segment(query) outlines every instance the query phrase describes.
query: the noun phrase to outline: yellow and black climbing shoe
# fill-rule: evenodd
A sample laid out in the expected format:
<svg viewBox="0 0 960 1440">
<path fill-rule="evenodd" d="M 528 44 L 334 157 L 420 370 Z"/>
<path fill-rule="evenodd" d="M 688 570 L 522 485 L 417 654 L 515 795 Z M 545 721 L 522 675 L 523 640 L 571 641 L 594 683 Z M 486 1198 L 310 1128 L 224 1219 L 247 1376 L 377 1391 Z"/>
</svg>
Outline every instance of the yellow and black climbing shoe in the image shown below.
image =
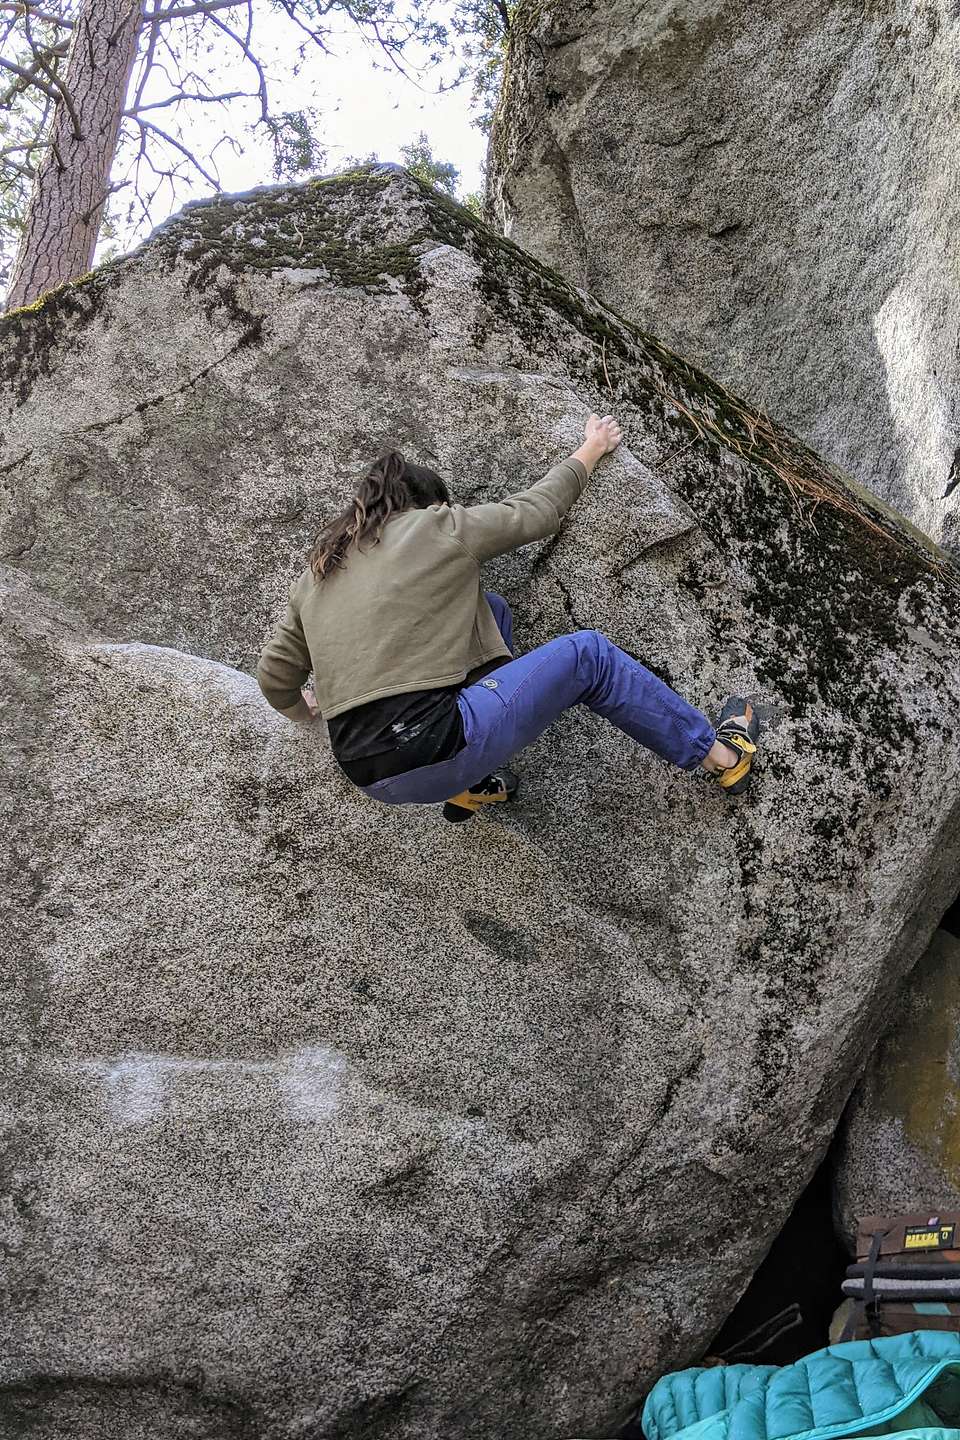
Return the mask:
<svg viewBox="0 0 960 1440">
<path fill-rule="evenodd" d="M 757 752 L 757 742 L 760 730 L 760 722 L 749 701 L 742 697 L 734 696 L 725 701 L 716 730 L 716 739 L 737 752 L 739 757 L 736 762 L 718 773 L 719 785 L 732 794 L 740 794 L 749 788 L 752 777 L 752 765 Z"/>
<path fill-rule="evenodd" d="M 519 789 L 519 779 L 511 769 L 501 768 L 473 786 L 447 801 L 443 807 L 443 818 L 453 823 L 461 823 L 468 820 L 483 807 L 512 800 Z"/>
</svg>

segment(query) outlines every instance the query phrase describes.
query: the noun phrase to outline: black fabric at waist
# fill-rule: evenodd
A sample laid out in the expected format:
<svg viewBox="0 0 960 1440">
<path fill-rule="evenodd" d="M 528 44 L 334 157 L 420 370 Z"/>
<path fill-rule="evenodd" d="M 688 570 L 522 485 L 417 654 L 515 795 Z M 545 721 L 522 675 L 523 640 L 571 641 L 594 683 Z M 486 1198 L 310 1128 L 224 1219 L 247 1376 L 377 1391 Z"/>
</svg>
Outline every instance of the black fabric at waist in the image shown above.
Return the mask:
<svg viewBox="0 0 960 1440">
<path fill-rule="evenodd" d="M 508 661 L 503 656 L 478 667 L 467 676 L 463 685 L 432 690 L 407 692 L 382 698 L 344 712 L 327 721 L 332 750 L 341 768 L 353 784 L 361 786 L 452 758 L 464 748 L 465 740 L 457 699 L 461 690 Z"/>
</svg>

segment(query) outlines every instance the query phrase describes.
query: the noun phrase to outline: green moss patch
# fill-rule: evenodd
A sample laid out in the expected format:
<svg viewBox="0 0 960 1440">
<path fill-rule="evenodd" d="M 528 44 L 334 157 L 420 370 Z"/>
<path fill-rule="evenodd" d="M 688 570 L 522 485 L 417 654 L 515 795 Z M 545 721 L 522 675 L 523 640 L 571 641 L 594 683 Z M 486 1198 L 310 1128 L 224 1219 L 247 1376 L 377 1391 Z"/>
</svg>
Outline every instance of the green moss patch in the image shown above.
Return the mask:
<svg viewBox="0 0 960 1440">
<path fill-rule="evenodd" d="M 415 286 L 420 271 L 410 243 L 384 242 L 382 217 L 376 211 L 375 196 L 384 193 L 394 178 L 393 172 L 372 165 L 343 175 L 315 179 L 298 186 L 278 186 L 191 206 L 157 232 L 150 243 L 170 263 L 180 260 L 194 263 L 188 282 L 200 290 L 221 265 L 233 272 L 270 272 L 281 268 L 323 270 L 332 285 L 380 294 L 398 280 L 406 287 Z"/>
<path fill-rule="evenodd" d="M 32 304 L 9 311 L 0 317 L 0 381 L 11 388 L 20 404 L 26 400 L 37 378 L 49 373 L 52 356 L 58 347 L 75 343 L 90 320 L 96 315 L 104 292 L 109 286 L 113 266 L 105 266 L 42 294 Z"/>
</svg>

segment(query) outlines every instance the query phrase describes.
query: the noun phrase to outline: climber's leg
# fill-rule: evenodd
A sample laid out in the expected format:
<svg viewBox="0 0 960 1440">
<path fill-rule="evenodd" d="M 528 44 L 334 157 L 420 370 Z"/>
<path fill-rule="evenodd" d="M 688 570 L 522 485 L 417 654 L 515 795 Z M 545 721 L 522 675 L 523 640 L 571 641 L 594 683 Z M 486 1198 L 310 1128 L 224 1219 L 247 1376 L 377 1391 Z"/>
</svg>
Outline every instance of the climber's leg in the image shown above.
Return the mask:
<svg viewBox="0 0 960 1440">
<path fill-rule="evenodd" d="M 460 823 L 469 819 L 480 810 L 490 805 L 510 801 L 516 796 L 519 786 L 519 777 L 510 769 L 502 765 L 495 771 L 485 776 L 466 791 L 459 793 L 444 804 L 443 811 L 444 818 L 453 823 Z M 512 654 L 514 653 L 512 613 L 506 601 L 498 593 L 486 591 L 485 595 L 502 637 Z M 501 668 L 507 661 L 501 661 L 494 668 Z"/>
<path fill-rule="evenodd" d="M 753 758 L 756 753 L 760 724 L 751 704 L 743 697 L 729 697 L 723 706 L 717 728 L 718 745 L 737 755 L 736 762 L 732 765 L 724 763 L 720 771 L 719 784 L 731 794 L 740 794 L 750 786 Z"/>
<path fill-rule="evenodd" d="M 581 631 L 557 639 L 505 665 L 459 694 L 466 744 L 454 758 L 367 786 L 368 793 L 388 803 L 432 803 L 457 795 L 484 780 L 537 737 L 566 709 L 582 702 L 656 754 L 685 770 L 693 769 L 707 761 L 710 768 L 719 768 L 739 760 L 739 755 L 720 742 L 708 720 L 649 671 L 597 631 Z"/>
<path fill-rule="evenodd" d="M 511 768 L 502 765 L 464 791 L 459 792 L 443 804 L 443 818 L 450 822 L 459 823 L 468 820 L 476 813 L 492 805 L 508 802 L 515 798 L 519 788 L 519 777 Z"/>
<path fill-rule="evenodd" d="M 498 669 L 495 673 L 461 692 L 460 703 L 468 733 L 470 716 L 483 736 L 482 748 L 499 764 L 536 739 L 562 711 L 581 702 L 655 753 L 683 769 L 692 769 L 703 762 L 714 746 L 716 733 L 707 719 L 643 666 L 597 631 L 581 631 L 559 638 Z"/>
<path fill-rule="evenodd" d="M 499 630 L 504 641 L 512 654 L 514 654 L 513 631 L 513 619 L 511 610 L 506 601 L 496 592 L 486 591 L 485 596 L 493 614 Z"/>
</svg>

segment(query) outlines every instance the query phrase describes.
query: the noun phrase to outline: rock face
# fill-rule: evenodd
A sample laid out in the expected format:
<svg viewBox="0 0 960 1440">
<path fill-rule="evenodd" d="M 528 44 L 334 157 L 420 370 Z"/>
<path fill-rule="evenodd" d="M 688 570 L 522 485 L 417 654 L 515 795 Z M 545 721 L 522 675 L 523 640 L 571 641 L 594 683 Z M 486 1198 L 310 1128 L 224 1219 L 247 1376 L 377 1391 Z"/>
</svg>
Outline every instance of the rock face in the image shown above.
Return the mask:
<svg viewBox="0 0 960 1440">
<path fill-rule="evenodd" d="M 956 134 L 960 11 L 946 0 L 855 5 L 843 0 L 666 0 L 525 2 L 518 12 L 491 154 L 491 201 L 507 235 L 790 425 L 811 445 L 935 534 L 957 543 L 960 460 L 960 287 L 960 194 Z"/>
<path fill-rule="evenodd" d="M 940 929 L 904 986 L 897 1023 L 881 1043 L 847 1110 L 837 1157 L 837 1197 L 840 1226 L 852 1246 L 859 1216 L 960 1208 L 960 940 Z"/>
<path fill-rule="evenodd" d="M 4 869 L 9 896 L 3 1012 L 4 1244 L 0 1404 L 7 1427 L 56 1440 L 179 1440 L 183 1437 L 537 1437 L 605 1432 L 660 1370 L 696 1356 L 732 1305 L 828 1142 L 901 978 L 923 948 L 957 881 L 960 596 L 944 558 L 725 391 L 400 171 L 373 171 L 189 208 L 134 255 L 0 323 L 2 430 Z M 433 808 L 379 809 L 341 778 L 321 736 L 297 730 L 265 706 L 249 670 L 315 529 L 386 439 L 448 474 L 460 500 L 517 489 L 574 446 L 591 407 L 619 414 L 629 442 L 603 466 L 557 541 L 519 553 L 489 573 L 514 604 L 524 648 L 578 626 L 600 626 L 708 710 L 734 689 L 752 694 L 767 723 L 763 772 L 746 803 L 732 803 L 703 777 L 674 772 L 587 712 L 569 714 L 522 757 L 523 800 L 505 815 L 448 828 Z"/>
</svg>

